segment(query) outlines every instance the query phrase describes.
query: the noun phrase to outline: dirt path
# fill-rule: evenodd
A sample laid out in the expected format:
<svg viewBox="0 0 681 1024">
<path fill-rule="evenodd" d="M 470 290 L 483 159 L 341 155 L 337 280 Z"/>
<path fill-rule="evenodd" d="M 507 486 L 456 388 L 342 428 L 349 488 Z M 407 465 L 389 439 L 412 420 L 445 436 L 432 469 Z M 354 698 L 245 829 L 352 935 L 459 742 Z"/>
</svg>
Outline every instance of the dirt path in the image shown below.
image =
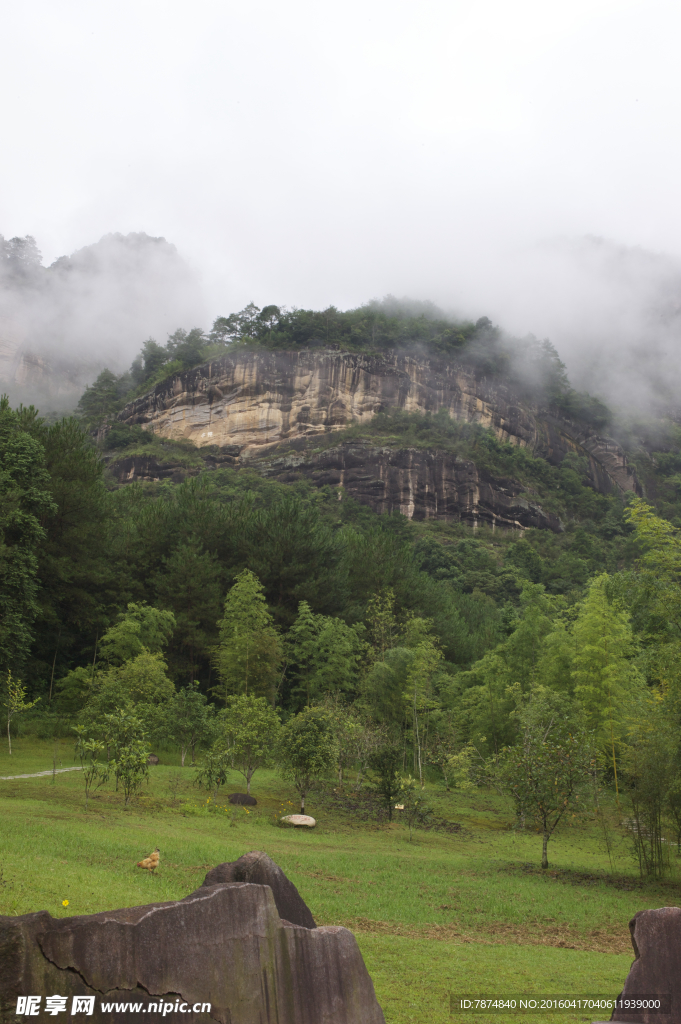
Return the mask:
<svg viewBox="0 0 681 1024">
<path fill-rule="evenodd" d="M 17 776 L 0 777 L 0 781 L 6 781 L 18 779 L 31 778 L 67 772 L 82 770 L 81 766 L 75 766 L 75 767 L 52 769 L 35 773 L 16 775 Z"/>
</svg>

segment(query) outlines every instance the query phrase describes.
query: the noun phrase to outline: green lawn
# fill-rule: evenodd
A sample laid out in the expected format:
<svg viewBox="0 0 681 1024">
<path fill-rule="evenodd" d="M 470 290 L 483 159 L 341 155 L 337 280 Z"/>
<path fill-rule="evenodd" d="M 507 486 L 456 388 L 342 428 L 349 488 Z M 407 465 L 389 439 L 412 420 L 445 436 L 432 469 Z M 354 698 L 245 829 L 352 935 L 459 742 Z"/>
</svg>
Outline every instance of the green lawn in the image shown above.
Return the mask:
<svg viewBox="0 0 681 1024">
<path fill-rule="evenodd" d="M 638 909 L 679 903 L 679 884 L 640 885 L 624 837 L 618 838 L 614 876 L 599 833 L 590 824 L 568 827 L 549 844 L 550 872 L 539 871 L 539 837 L 510 831 L 511 809 L 493 793 L 447 794 L 433 785 L 428 793 L 439 814 L 463 825 L 459 833 L 415 832 L 411 843 L 404 825 L 361 824 L 349 813 L 331 811 L 312 796 L 307 808 L 319 821 L 314 833 L 273 827 L 273 816 L 295 796 L 271 771 L 257 774 L 252 788 L 260 804 L 251 812 L 205 812 L 205 794 L 192 786 L 192 768 L 180 769 L 176 754 L 160 752 L 163 763 L 155 768 L 141 798 L 127 812 L 110 784 L 98 793 L 85 814 L 81 773 L 0 782 L 0 865 L 0 913 L 17 914 L 46 909 L 56 917 L 183 897 L 199 885 L 209 867 L 254 849 L 266 850 L 296 884 L 319 924 L 345 924 L 355 932 L 389 1023 L 459 1021 L 470 1017 L 450 1011 L 450 995 L 617 994 L 632 961 L 627 922 Z M 52 741 L 17 739 L 13 756 L 0 752 L 0 776 L 52 768 L 55 747 Z M 136 869 L 135 862 L 159 845 L 162 865 L 154 876 Z M 72 743 L 60 740 L 56 749 L 57 767 L 72 765 Z M 542 1015 L 541 1020 L 594 1020 L 609 1013 Z M 512 1015 L 475 1015 L 475 1022 L 521 1019 Z M 236 774 L 227 791 L 243 789 Z"/>
</svg>

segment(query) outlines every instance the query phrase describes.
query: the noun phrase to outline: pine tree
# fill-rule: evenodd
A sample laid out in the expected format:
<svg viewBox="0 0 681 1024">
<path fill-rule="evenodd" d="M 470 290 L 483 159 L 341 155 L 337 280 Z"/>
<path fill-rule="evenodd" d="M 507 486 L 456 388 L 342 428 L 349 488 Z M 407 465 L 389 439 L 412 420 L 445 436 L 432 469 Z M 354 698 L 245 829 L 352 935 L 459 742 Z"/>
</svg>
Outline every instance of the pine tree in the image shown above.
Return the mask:
<svg viewBox="0 0 681 1024">
<path fill-rule="evenodd" d="M 168 558 L 162 557 L 163 570 L 155 575 L 154 580 L 156 592 L 160 603 L 174 612 L 176 622 L 171 648 L 171 665 L 188 675 L 190 683 L 194 682 L 201 665 L 207 663 L 210 646 L 215 642 L 215 623 L 219 614 L 220 598 L 220 567 L 215 557 L 202 549 L 200 542 L 193 537 L 187 543 L 179 543 Z"/>
<path fill-rule="evenodd" d="M 223 619 L 219 622 L 220 640 L 215 659 L 218 673 L 225 696 L 242 693 L 268 697 L 273 701 L 282 652 L 280 641 L 264 598 L 263 587 L 254 573 L 247 569 L 235 576 L 235 582 L 225 600 Z"/>
</svg>

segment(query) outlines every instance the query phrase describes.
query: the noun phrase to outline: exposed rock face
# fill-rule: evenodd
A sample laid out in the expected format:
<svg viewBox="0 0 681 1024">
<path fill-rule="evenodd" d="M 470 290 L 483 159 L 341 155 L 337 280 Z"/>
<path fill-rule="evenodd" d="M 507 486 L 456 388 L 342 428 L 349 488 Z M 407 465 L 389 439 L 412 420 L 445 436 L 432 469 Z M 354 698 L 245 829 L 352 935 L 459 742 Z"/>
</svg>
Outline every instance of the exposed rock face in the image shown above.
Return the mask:
<svg viewBox="0 0 681 1024">
<path fill-rule="evenodd" d="M 357 422 L 367 422 L 380 410 L 394 407 L 415 412 L 447 410 L 453 418 L 491 428 L 500 439 L 527 446 L 556 463 L 569 451 L 576 450 L 588 457 L 598 489 L 634 490 L 637 483 L 618 444 L 522 402 L 508 387 L 476 376 L 471 367 L 429 359 L 418 360 L 402 355 L 378 356 L 322 350 L 302 350 L 293 352 L 243 352 L 211 362 L 171 378 L 126 407 L 118 418 L 130 424 L 140 424 L 167 438 L 190 438 L 198 445 L 238 446 L 241 457 L 252 458 L 267 447 L 288 439 L 324 433 Z"/>
<path fill-rule="evenodd" d="M 269 886 L 272 891 L 278 913 L 282 919 L 306 928 L 317 928 L 313 916 L 293 883 L 289 880 L 278 866 L 266 853 L 255 851 L 245 855 L 235 862 L 227 862 L 214 867 L 205 877 L 202 887 L 209 887 L 218 883 L 237 882 L 245 882 Z"/>
<path fill-rule="evenodd" d="M 537 527 L 559 532 L 564 528 L 558 516 L 546 513 L 540 506 L 521 497 L 521 487 L 516 481 L 493 478 L 470 461 L 458 459 L 452 454 L 435 450 L 386 448 L 360 443 L 345 443 L 317 454 L 290 452 L 261 462 L 261 472 L 283 482 L 291 482 L 305 476 L 318 485 L 340 485 L 356 499 L 381 513 L 398 511 L 414 520 L 435 519 L 460 520 L 472 526 L 483 524 L 512 528 Z"/>
<path fill-rule="evenodd" d="M 644 997 L 671 997 L 670 1012 L 615 1010 L 610 1020 L 643 1024 L 678 1024 L 681 1018 L 681 909 L 676 907 L 666 907 L 638 912 L 629 924 L 634 952 L 636 958 L 627 977 L 621 996 L 623 1000 Z"/>
<path fill-rule="evenodd" d="M 499 439 L 527 447 L 556 465 L 571 451 L 587 458 L 592 485 L 601 492 L 641 490 L 618 443 L 521 401 L 508 387 L 477 377 L 471 367 L 398 355 L 381 357 L 332 351 L 304 350 L 294 352 L 242 352 L 180 374 L 124 408 L 119 418 L 169 438 L 189 438 L 199 446 L 216 446 L 205 462 L 206 469 L 229 465 L 249 465 L 286 483 L 304 476 L 319 484 L 340 485 L 358 500 L 379 512 L 398 511 L 414 519 L 434 518 L 515 528 L 534 527 L 563 530 L 559 519 L 521 496 L 522 489 L 515 481 L 493 478 L 473 463 L 437 450 L 380 447 L 367 442 L 342 443 L 320 452 L 319 438 L 356 422 L 367 422 L 380 410 L 391 408 L 422 412 L 445 410 L 454 418 L 491 428 Z M 171 479 L 177 481 L 200 470 L 171 462 L 161 464 L 149 458 L 123 456 L 112 467 L 118 481 Z"/>
<path fill-rule="evenodd" d="M 241 882 L 205 886 L 184 900 L 57 920 L 46 912 L 0 919 L 0 996 L 5 1020 L 13 1020 L 18 995 L 62 995 L 70 1001 L 74 995 L 95 995 L 94 1021 L 113 1024 L 121 1019 L 162 1020 L 163 1002 L 186 1004 L 181 1020 L 194 1024 L 211 1019 L 228 1024 L 385 1024 L 354 936 L 341 927 L 306 928 L 281 919 L 270 886 Z M 139 1004 L 137 1012 L 118 1013 L 101 1005 L 113 1001 Z M 210 1011 L 200 1009 L 210 1002 Z"/>
</svg>

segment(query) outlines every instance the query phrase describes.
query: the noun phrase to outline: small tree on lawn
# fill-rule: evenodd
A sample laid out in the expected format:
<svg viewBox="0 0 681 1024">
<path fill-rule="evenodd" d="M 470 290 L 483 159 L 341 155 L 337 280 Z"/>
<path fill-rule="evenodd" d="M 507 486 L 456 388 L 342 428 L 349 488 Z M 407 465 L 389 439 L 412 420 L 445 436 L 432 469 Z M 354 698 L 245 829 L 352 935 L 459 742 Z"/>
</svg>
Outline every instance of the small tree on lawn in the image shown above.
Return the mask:
<svg viewBox="0 0 681 1024">
<path fill-rule="evenodd" d="M 226 741 L 229 749 L 233 767 L 244 777 L 249 795 L 251 780 L 256 771 L 272 762 L 281 726 L 278 715 L 265 698 L 251 695 L 228 696 L 223 714 Z"/>
<path fill-rule="evenodd" d="M 115 771 L 117 779 L 120 780 L 124 793 L 124 806 L 127 807 L 132 796 L 139 792 L 143 783 L 149 776 L 149 767 L 148 760 L 150 749 L 148 744 L 142 740 L 133 740 L 130 744 L 119 749 L 116 759 L 112 761 L 110 767 Z"/>
<path fill-rule="evenodd" d="M 315 782 L 334 768 L 336 763 L 336 748 L 332 718 L 322 707 L 308 707 L 288 720 L 282 729 L 279 747 L 279 759 L 284 777 L 292 781 L 301 799 L 301 814 L 305 814 L 305 798 Z"/>
<path fill-rule="evenodd" d="M 122 759 L 121 754 L 125 751 L 138 751 L 144 749 L 148 758 L 150 748 L 145 741 L 146 734 L 145 723 L 129 708 L 117 708 L 114 714 L 104 715 L 103 731 L 108 761 L 111 748 L 113 752 L 113 758 L 110 764 L 110 769 L 114 772 L 116 783 L 116 792 L 122 777 L 122 771 L 124 764 L 129 775 L 132 770 L 132 762 L 129 757 Z M 129 801 L 129 795 L 126 795 L 125 806 Z M 148 776 L 148 767 L 144 777 Z"/>
<path fill-rule="evenodd" d="M 534 687 L 529 694 L 523 695 L 517 683 L 511 690 L 515 703 L 514 716 L 519 728 L 519 740 L 516 746 L 504 749 L 491 766 L 498 783 L 513 797 L 520 817 L 530 816 L 542 837 L 542 868 L 548 868 L 547 845 L 556 828 L 566 813 L 581 809 L 579 803 L 580 790 L 592 774 L 595 764 L 591 745 L 579 727 L 574 706 L 568 697 L 541 686 Z"/>
<path fill-rule="evenodd" d="M 7 712 L 7 733 L 9 749 L 9 754 L 12 755 L 11 740 L 11 733 L 10 728 L 12 720 L 15 716 L 28 710 L 35 706 L 38 702 L 40 697 L 33 701 L 26 701 L 26 687 L 23 686 L 20 680 L 15 680 L 12 676 L 11 671 L 8 671 L 5 687 L 5 691 L 3 704 Z"/>
<path fill-rule="evenodd" d="M 217 744 L 213 748 L 205 753 L 203 761 L 196 768 L 196 783 L 201 788 L 206 788 L 212 792 L 213 799 L 216 799 L 220 787 L 225 784 L 230 774 L 230 751 Z"/>
<path fill-rule="evenodd" d="M 402 806 L 401 818 L 409 825 L 409 840 L 412 841 L 412 831 L 414 827 L 426 824 L 431 813 L 430 809 L 423 797 L 418 794 L 417 781 L 410 776 L 403 779 L 399 796 Z"/>
<path fill-rule="evenodd" d="M 389 821 L 392 821 L 394 805 L 402 790 L 402 779 L 400 773 L 402 766 L 402 750 L 395 744 L 390 743 L 382 746 L 371 756 L 370 765 L 377 777 L 374 783 L 374 790 L 379 796 L 388 813 Z"/>
<path fill-rule="evenodd" d="M 85 788 L 85 810 L 87 811 L 89 796 L 93 788 L 97 789 L 108 780 L 110 767 L 107 763 L 98 760 L 104 751 L 104 742 L 91 738 L 85 739 L 85 726 L 77 726 L 73 728 L 77 735 L 75 750 L 82 767 L 82 776 Z"/>
<path fill-rule="evenodd" d="M 210 735 L 213 727 L 213 706 L 207 704 L 207 698 L 199 692 L 197 684 L 191 684 L 179 690 L 163 708 L 163 722 L 161 728 L 165 735 L 180 746 L 181 764 L 184 767 L 187 750 L 191 750 L 191 761 L 194 766 L 196 745 Z"/>
</svg>

